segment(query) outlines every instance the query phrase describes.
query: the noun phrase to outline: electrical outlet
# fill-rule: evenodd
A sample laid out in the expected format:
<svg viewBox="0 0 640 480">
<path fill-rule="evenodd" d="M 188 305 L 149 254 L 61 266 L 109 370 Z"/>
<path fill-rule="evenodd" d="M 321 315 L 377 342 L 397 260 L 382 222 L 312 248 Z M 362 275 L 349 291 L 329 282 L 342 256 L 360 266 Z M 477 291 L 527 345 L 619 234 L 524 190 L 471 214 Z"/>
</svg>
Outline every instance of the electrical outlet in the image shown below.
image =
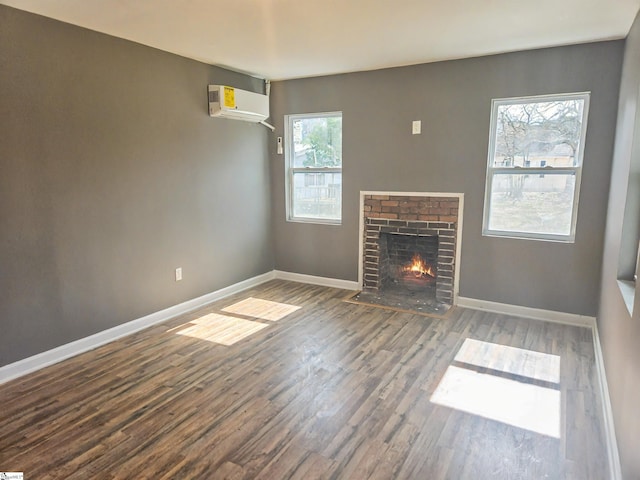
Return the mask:
<svg viewBox="0 0 640 480">
<path fill-rule="evenodd" d="M 412 122 L 412 134 L 421 134 L 421 122 L 420 120 L 416 120 Z"/>
<path fill-rule="evenodd" d="M 175 281 L 181 281 L 182 279 L 182 269 L 183 268 L 179 267 L 175 269 Z"/>
</svg>

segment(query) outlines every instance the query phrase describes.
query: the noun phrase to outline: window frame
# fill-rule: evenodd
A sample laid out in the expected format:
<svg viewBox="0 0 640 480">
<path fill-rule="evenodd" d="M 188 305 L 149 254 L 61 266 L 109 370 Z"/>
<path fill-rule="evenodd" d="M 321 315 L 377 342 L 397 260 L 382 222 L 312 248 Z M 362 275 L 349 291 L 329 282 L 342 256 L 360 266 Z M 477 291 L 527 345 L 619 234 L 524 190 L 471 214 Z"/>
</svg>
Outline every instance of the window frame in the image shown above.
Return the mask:
<svg viewBox="0 0 640 480">
<path fill-rule="evenodd" d="M 285 169 L 286 185 L 285 191 L 286 201 L 286 220 L 290 222 L 335 225 L 342 225 L 342 190 L 343 183 L 340 184 L 340 214 L 339 218 L 322 218 L 302 216 L 294 216 L 294 197 L 293 193 L 294 177 L 296 173 L 338 173 L 343 174 L 343 167 L 296 167 L 292 165 L 295 157 L 293 137 L 293 122 L 297 120 L 304 119 L 338 117 L 343 118 L 343 111 L 331 111 L 329 112 L 324 112 L 297 114 L 289 114 L 284 116 Z"/>
<path fill-rule="evenodd" d="M 570 93 L 538 95 L 492 99 L 491 108 L 490 129 L 485 186 L 482 232 L 482 236 L 570 243 L 575 243 L 576 228 L 586 135 L 591 91 Z M 584 100 L 580 136 L 580 140 L 575 157 L 577 165 L 562 167 L 545 165 L 544 167 L 506 166 L 497 167 L 493 165 L 495 158 L 498 110 L 499 106 L 508 105 L 573 100 L 580 100 Z M 491 198 L 493 181 L 495 176 L 501 174 L 524 175 L 573 175 L 575 179 L 571 216 L 570 234 L 553 234 L 490 229 L 489 222 L 491 211 Z"/>
</svg>

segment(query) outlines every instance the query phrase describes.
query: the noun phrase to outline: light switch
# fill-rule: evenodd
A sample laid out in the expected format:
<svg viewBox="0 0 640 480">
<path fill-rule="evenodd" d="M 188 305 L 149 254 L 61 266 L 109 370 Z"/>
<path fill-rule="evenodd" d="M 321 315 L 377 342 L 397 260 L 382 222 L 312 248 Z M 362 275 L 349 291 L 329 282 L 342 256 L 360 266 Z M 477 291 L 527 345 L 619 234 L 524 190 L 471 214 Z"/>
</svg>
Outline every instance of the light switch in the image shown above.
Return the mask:
<svg viewBox="0 0 640 480">
<path fill-rule="evenodd" d="M 421 134 L 421 122 L 420 120 L 416 120 L 412 122 L 412 134 L 416 135 L 417 134 Z"/>
</svg>

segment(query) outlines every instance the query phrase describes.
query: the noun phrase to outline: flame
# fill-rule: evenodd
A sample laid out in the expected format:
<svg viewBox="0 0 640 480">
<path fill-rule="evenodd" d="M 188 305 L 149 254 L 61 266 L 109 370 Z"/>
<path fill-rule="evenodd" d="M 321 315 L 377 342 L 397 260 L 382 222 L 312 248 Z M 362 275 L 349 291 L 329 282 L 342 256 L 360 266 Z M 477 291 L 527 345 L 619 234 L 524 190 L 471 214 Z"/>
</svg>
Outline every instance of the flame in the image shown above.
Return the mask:
<svg viewBox="0 0 640 480">
<path fill-rule="evenodd" d="M 420 255 L 416 254 L 412 258 L 412 263 L 404 267 L 402 271 L 409 273 L 413 273 L 417 279 L 418 278 L 424 275 L 427 275 L 434 278 L 436 277 L 433 267 L 425 262 Z"/>
</svg>

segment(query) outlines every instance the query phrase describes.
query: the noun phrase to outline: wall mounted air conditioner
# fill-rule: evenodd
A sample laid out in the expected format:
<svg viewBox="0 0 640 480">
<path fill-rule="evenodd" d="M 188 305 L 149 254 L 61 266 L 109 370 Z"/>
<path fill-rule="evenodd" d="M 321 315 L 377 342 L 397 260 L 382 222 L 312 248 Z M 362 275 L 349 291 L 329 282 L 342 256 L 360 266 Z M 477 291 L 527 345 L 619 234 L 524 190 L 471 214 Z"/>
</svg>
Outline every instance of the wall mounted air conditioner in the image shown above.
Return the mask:
<svg viewBox="0 0 640 480">
<path fill-rule="evenodd" d="M 269 116 L 269 96 L 222 85 L 208 85 L 209 111 L 209 115 L 213 117 L 227 118 L 259 123 L 264 122 Z"/>
</svg>

